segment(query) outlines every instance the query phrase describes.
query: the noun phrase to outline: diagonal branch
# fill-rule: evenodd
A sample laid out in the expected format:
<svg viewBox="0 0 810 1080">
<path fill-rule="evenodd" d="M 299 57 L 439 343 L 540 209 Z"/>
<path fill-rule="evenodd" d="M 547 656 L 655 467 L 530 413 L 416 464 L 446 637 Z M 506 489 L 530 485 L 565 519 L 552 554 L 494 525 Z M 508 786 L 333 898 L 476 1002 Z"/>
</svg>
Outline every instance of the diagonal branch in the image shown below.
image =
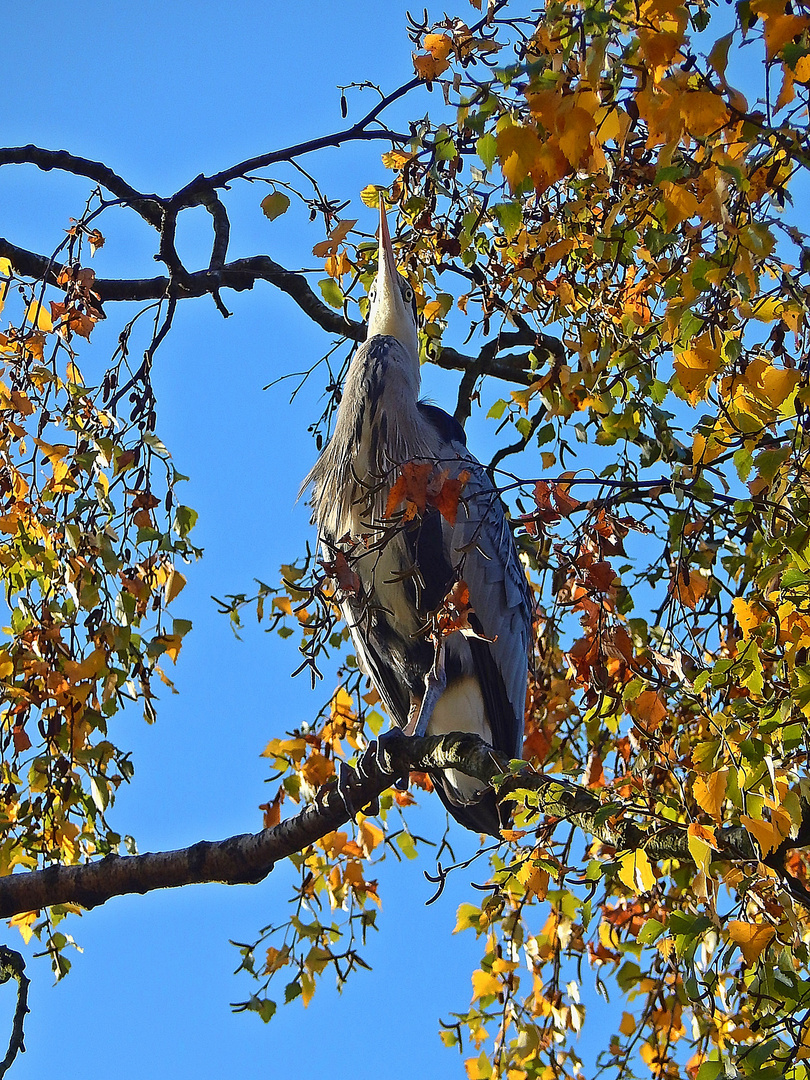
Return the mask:
<svg viewBox="0 0 810 1080">
<path fill-rule="evenodd" d="M 234 180 L 273 164 L 289 161 L 322 149 L 335 148 L 346 142 L 382 140 L 392 142 L 406 142 L 411 138 L 411 134 L 398 133 L 384 128 L 371 128 L 383 111 L 391 104 L 419 86 L 425 86 L 424 81 L 415 77 L 384 97 L 355 124 L 338 132 L 292 145 L 288 147 L 252 157 L 208 177 L 201 174 L 182 189 L 172 199 L 172 203 L 177 210 L 196 205 L 204 191 L 225 187 Z"/>
<path fill-rule="evenodd" d="M 314 803 L 303 808 L 297 815 L 259 833 L 237 835 L 221 841 L 202 841 L 186 849 L 133 856 L 115 856 L 74 866 L 55 865 L 41 871 L 18 873 L 0 879 L 0 918 L 64 903 L 77 903 L 89 909 L 119 895 L 207 882 L 234 884 L 259 882 L 271 872 L 276 862 L 302 850 L 351 819 L 345 803 L 334 785 L 323 789 Z M 538 819 L 565 820 L 618 850 L 644 850 L 651 860 L 676 859 L 691 861 L 685 827 L 676 824 L 652 831 L 647 821 L 638 822 L 617 803 L 606 805 L 591 791 L 561 778 L 537 773 L 527 767 L 515 776 L 508 776 L 508 763 L 477 736 L 461 732 L 420 738 L 394 732 L 387 736 L 378 752 L 373 746 L 362 758 L 361 769 L 349 792 L 355 807 L 365 807 L 386 790 L 396 777 L 406 775 L 412 769 L 432 771 L 456 768 L 492 786 L 507 778 L 498 788 L 499 797 L 536 804 Z M 715 858 L 751 861 L 759 858 L 744 827 L 731 827 L 718 831 L 719 849 Z"/>
</svg>

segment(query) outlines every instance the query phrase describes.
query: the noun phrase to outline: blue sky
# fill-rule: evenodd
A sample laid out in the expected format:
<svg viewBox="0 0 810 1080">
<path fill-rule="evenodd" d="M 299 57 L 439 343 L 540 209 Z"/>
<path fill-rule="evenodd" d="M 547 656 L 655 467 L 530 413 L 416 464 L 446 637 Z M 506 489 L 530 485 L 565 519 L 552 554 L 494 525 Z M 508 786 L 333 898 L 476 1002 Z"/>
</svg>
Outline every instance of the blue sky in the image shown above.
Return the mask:
<svg viewBox="0 0 810 1080">
<path fill-rule="evenodd" d="M 317 385 L 289 407 L 285 389 L 261 390 L 281 373 L 307 365 L 323 353 L 328 339 L 268 285 L 250 292 L 226 297 L 234 317 L 224 321 L 208 299 L 181 305 L 174 330 L 159 352 L 154 376 L 159 404 L 158 430 L 180 470 L 192 477 L 185 498 L 201 514 L 195 540 L 206 550 L 174 612 L 196 624 L 174 673 L 180 695 L 161 700 L 157 725 L 148 729 L 137 714 L 120 722 L 116 740 L 134 749 L 135 782 L 120 794 L 113 821 L 145 850 L 162 850 L 260 828 L 267 767 L 259 755 L 266 741 L 314 715 L 330 688 L 288 678 L 298 659 L 294 647 L 250 627 L 238 643 L 209 595 L 250 589 L 254 576 L 272 582 L 310 534 L 305 508 L 294 505 L 298 486 L 316 454 L 305 427 L 317 414 Z M 432 889 L 416 866 L 391 863 L 381 868 L 382 918 L 364 956 L 375 971 L 358 975 L 340 997 L 325 985 L 306 1011 L 297 1001 L 265 1026 L 254 1016 L 232 1016 L 228 1005 L 252 992 L 246 980 L 232 976 L 239 957 L 227 939 L 248 940 L 286 907 L 290 878 L 283 867 L 255 888 L 210 886 L 115 900 L 67 926 L 83 949 L 66 981 L 53 988 L 46 960 L 28 960 L 32 986 L 25 1053 L 12 1068 L 17 1080 L 57 1073 L 67 1080 L 110 1068 L 118 1078 L 160 1076 L 219 1078 L 226 1071 L 248 1078 L 303 1071 L 361 1080 L 378 1076 L 381 1060 L 416 1063 L 425 1077 L 458 1076 L 462 1060 L 439 1043 L 437 1019 L 467 1007 L 477 948 L 470 936 L 449 937 L 458 903 L 468 898 L 471 872 L 461 873 L 434 907 L 423 906 Z M 105 161 L 138 188 L 167 195 L 202 171 L 213 171 L 260 152 L 332 130 L 341 125 L 337 84 L 370 79 L 390 89 L 411 76 L 410 45 L 404 32 L 406 3 L 234 3 L 90 2 L 77 6 L 52 2 L 4 6 L 4 144 L 32 143 Z M 74 178 L 11 167 L 0 170 L 0 235 L 35 250 L 50 250 L 83 205 L 88 186 Z M 257 206 L 266 190 L 244 184 L 233 189 L 233 257 L 264 252 L 293 267 L 314 264 L 310 249 L 323 235 L 296 210 L 272 224 Z M 102 221 L 107 243 L 94 262 L 99 276 L 154 275 L 154 233 L 126 211 L 110 211 Z M 352 199 L 372 230 L 372 214 L 355 197 L 368 182 L 386 183 L 378 144 L 322 155 L 317 169 L 332 196 Z M 199 209 L 181 220 L 178 246 L 192 268 L 207 262 L 210 218 Z M 94 347 L 106 358 L 123 320 L 115 309 L 94 334 Z M 435 372 L 425 384 L 429 395 L 452 408 L 456 379 Z M 424 811 L 424 831 L 440 832 L 444 814 L 433 804 Z M 12 996 L 0 989 L 0 1041 Z M 373 101 L 368 92 L 350 100 L 355 118 Z M 422 92 L 410 115 L 422 115 L 435 100 Z"/>
</svg>

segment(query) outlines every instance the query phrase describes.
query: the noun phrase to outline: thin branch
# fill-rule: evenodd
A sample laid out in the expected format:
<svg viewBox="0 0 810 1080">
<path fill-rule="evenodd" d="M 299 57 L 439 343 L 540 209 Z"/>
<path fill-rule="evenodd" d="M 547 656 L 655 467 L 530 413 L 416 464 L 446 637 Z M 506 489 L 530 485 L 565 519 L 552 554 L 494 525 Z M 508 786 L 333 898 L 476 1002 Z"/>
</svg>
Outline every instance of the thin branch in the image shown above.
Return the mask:
<svg viewBox="0 0 810 1080">
<path fill-rule="evenodd" d="M 30 144 L 22 147 L 0 148 L 0 166 L 7 164 L 33 164 L 44 172 L 56 169 L 93 180 L 127 204 L 155 228 L 159 230 L 162 224 L 162 210 L 163 200 L 155 194 L 145 194 L 137 191 L 110 168 L 102 163 L 71 154 L 65 150 L 53 151 Z"/>
<path fill-rule="evenodd" d="M 272 164 L 291 161 L 295 158 L 327 148 L 334 148 L 345 142 L 381 140 L 393 142 L 406 142 L 411 138 L 411 134 L 396 133 L 387 129 L 368 129 L 389 105 L 425 83 L 416 77 L 384 97 L 355 124 L 338 132 L 292 145 L 285 148 L 252 157 L 208 177 L 201 174 L 177 193 L 171 201 L 177 209 L 197 205 L 205 191 L 226 186 L 234 180 Z"/>
</svg>

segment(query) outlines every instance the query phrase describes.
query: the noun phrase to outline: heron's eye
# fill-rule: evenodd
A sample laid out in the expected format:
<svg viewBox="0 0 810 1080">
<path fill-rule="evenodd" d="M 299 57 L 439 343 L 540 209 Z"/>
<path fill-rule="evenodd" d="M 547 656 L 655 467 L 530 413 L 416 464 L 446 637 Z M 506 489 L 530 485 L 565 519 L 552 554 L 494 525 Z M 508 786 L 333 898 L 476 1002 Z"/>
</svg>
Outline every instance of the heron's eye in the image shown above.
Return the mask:
<svg viewBox="0 0 810 1080">
<path fill-rule="evenodd" d="M 406 303 L 410 303 L 412 300 L 414 295 L 410 287 L 405 287 L 403 293 L 404 299 Z"/>
</svg>

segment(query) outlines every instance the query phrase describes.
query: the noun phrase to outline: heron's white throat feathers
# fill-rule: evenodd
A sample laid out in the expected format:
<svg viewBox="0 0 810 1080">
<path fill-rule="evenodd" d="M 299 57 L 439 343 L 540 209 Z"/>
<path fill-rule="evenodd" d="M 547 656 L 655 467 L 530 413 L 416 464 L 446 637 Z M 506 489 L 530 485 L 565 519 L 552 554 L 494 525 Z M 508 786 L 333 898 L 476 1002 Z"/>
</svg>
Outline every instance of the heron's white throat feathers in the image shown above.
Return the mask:
<svg viewBox="0 0 810 1080">
<path fill-rule="evenodd" d="M 369 294 L 368 338 L 383 336 L 394 338 L 402 344 L 407 356 L 419 371 L 419 345 L 413 292 L 408 282 L 394 269 L 389 268 L 384 260 Z"/>
</svg>

